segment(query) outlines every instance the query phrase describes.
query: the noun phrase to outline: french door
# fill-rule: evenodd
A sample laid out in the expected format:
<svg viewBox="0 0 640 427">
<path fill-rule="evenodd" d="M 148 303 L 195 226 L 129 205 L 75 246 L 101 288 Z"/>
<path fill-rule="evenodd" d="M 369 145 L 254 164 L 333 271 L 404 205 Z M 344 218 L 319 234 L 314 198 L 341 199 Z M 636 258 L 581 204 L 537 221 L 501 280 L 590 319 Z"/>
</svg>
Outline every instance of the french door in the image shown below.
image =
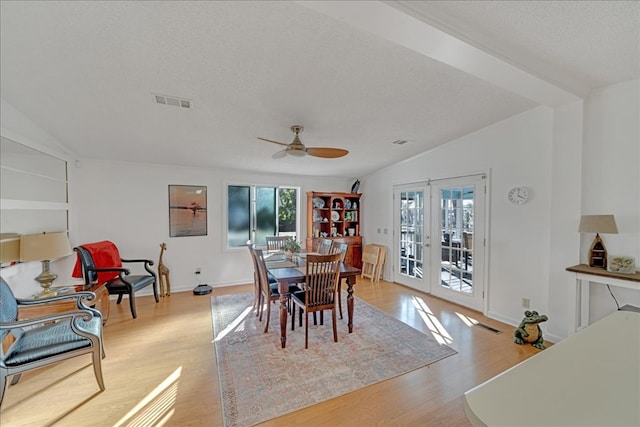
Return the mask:
<svg viewBox="0 0 640 427">
<path fill-rule="evenodd" d="M 480 311 L 484 311 L 485 203 L 485 175 L 436 180 L 425 183 L 398 186 L 394 187 L 394 281 L 404 285 Z"/>
<path fill-rule="evenodd" d="M 429 239 L 428 228 L 430 211 L 428 201 L 428 188 L 426 184 L 399 186 L 394 189 L 394 281 L 424 292 L 429 292 L 429 248 L 428 243 Z"/>
<path fill-rule="evenodd" d="M 432 278 L 431 294 L 482 312 L 484 307 L 485 200 L 485 180 L 483 175 L 469 177 L 431 181 L 432 198 L 431 215 L 433 219 L 432 236 L 439 236 L 432 241 Z"/>
</svg>

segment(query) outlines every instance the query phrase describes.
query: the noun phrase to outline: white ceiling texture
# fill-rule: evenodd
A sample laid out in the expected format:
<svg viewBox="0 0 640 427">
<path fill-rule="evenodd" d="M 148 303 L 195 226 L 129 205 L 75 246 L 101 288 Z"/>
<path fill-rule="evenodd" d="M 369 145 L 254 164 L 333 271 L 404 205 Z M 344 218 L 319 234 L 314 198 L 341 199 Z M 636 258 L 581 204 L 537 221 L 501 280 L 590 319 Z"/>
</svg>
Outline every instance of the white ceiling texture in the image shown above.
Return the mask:
<svg viewBox="0 0 640 427">
<path fill-rule="evenodd" d="M 327 1 L 229 2 L 221 1 L 1 1 L 1 97 L 54 136 L 79 157 L 213 168 L 231 168 L 262 172 L 359 177 L 539 105 L 558 105 L 584 98 L 592 89 L 639 77 L 640 4 L 636 1 Z M 294 138 L 288 127 L 295 124 L 303 125 L 302 141 L 308 146 L 346 148 L 351 154 L 338 160 L 312 157 L 271 159 L 280 146 L 258 140 L 259 136 L 288 143 Z M 192 108 L 156 104 L 154 93 L 188 100 Z M 392 144 L 399 140 L 409 141 L 405 145 Z"/>
</svg>

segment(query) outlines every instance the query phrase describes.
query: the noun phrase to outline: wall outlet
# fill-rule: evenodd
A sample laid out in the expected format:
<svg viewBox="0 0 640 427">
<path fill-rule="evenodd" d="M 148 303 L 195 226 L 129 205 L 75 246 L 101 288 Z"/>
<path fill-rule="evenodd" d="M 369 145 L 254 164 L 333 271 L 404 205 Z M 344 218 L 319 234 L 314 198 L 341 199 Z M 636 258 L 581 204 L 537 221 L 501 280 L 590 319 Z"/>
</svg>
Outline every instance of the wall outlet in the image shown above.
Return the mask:
<svg viewBox="0 0 640 427">
<path fill-rule="evenodd" d="M 198 275 L 201 273 L 201 268 L 196 268 L 195 270 L 195 274 Z"/>
<path fill-rule="evenodd" d="M 522 307 L 525 308 L 530 308 L 530 299 L 528 298 L 522 298 Z"/>
</svg>

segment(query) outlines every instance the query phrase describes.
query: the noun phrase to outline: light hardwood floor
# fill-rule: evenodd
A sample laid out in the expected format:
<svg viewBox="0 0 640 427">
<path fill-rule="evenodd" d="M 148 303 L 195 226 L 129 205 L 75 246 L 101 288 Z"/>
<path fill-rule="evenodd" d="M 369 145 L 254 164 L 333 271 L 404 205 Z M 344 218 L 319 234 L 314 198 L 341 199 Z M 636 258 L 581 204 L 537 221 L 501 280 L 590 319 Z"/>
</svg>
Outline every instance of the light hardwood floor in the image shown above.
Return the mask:
<svg viewBox="0 0 640 427">
<path fill-rule="evenodd" d="M 127 300 L 120 305 L 112 303 L 111 316 L 104 330 L 106 357 L 103 362 L 106 391 L 100 393 L 87 356 L 25 374 L 17 385 L 8 387 L 0 413 L 1 426 L 222 426 L 220 394 L 214 350 L 209 296 L 195 296 L 190 292 L 175 293 L 155 304 L 152 297 L 138 297 L 138 319 L 131 319 Z M 449 345 L 459 353 L 429 366 L 267 422 L 262 426 L 419 426 L 469 426 L 463 410 L 462 396 L 465 391 L 537 353 L 530 345 L 521 346 L 513 343 L 513 327 L 487 318 L 476 312 L 392 283 L 358 280 L 356 295 L 391 315 L 426 333 L 431 333 L 427 319 L 436 319 L 441 326 L 439 334 L 451 337 Z M 253 290 L 251 285 L 213 289 L 216 295 Z M 501 330 L 501 335 L 466 324 L 470 318 Z M 423 304 L 423 317 L 414 303 Z"/>
</svg>

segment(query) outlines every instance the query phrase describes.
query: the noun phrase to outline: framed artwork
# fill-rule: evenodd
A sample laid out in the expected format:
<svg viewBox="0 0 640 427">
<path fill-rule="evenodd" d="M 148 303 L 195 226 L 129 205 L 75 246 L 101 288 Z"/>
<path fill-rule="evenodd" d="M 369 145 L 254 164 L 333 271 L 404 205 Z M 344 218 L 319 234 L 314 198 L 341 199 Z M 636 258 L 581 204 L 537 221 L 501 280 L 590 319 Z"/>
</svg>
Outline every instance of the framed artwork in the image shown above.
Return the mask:
<svg viewBox="0 0 640 427">
<path fill-rule="evenodd" d="M 627 256 L 613 255 L 608 256 L 607 271 L 611 272 L 627 274 L 636 274 L 635 258 Z"/>
<path fill-rule="evenodd" d="M 169 237 L 202 236 L 207 235 L 207 190 L 206 186 L 175 185 L 169 185 Z"/>
</svg>

